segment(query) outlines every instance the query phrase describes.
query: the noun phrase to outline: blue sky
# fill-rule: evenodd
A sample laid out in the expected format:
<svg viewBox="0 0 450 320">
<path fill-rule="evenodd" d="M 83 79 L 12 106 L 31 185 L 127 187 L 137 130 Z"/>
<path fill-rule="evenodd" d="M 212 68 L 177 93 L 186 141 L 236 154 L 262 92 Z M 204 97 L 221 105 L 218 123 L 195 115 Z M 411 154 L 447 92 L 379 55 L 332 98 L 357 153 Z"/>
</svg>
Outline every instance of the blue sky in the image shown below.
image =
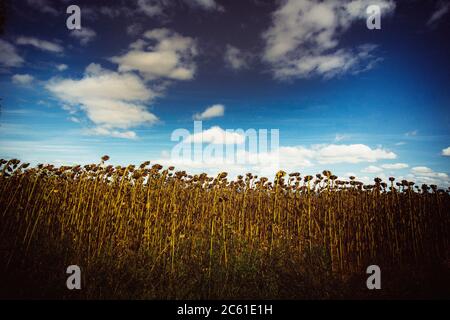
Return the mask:
<svg viewBox="0 0 450 320">
<path fill-rule="evenodd" d="M 0 118 L 0 158 L 16 158 L 33 163 L 75 164 L 97 162 L 102 155 L 109 154 L 113 164 L 139 163 L 148 160 L 192 171 L 244 173 L 248 171 L 269 175 L 279 168 L 306 173 L 314 173 L 327 169 L 342 177 L 352 174 L 365 181 L 390 175 L 426 183 L 449 186 L 450 142 L 450 84 L 449 1 L 443 1 L 337 0 L 324 2 L 309 0 L 261 1 L 180 0 L 78 1 L 23 0 L 6 2 L 6 26 L 0 40 L 0 92 L 2 111 Z M 169 156 L 177 142 L 170 139 L 173 131 L 182 127 L 193 132 L 194 118 L 203 120 L 204 146 L 227 129 L 278 129 L 280 134 L 278 167 L 264 167 L 270 155 L 263 155 L 256 165 L 210 164 L 176 161 Z M 366 7 L 375 3 L 381 8 L 381 30 L 369 30 L 366 26 Z M 70 31 L 66 26 L 68 4 L 77 4 L 81 9 L 81 31 Z"/>
</svg>

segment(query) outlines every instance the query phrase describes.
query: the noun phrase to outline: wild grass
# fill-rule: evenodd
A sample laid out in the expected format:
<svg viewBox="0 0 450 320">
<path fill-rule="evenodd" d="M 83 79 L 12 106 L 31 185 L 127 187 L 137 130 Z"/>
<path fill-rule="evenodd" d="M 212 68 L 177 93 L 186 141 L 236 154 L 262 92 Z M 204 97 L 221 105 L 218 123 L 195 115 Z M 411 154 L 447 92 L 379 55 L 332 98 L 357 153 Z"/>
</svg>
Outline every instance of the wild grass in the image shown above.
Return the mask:
<svg viewBox="0 0 450 320">
<path fill-rule="evenodd" d="M 329 170 L 314 176 L 279 171 L 273 181 L 249 173 L 229 182 L 226 172 L 210 178 L 207 174 L 193 175 L 147 162 L 140 165 L 118 166 L 107 165 L 108 156 L 104 156 L 100 164 L 55 167 L 51 165 L 39 165 L 33 168 L 15 159 L 0 161 L 0 251 L 3 289 L 2 295 L 27 297 L 138 298 L 191 298 L 325 298 L 356 294 L 346 284 L 348 279 L 364 276 L 367 265 L 377 264 L 384 270 L 394 270 L 412 266 L 419 268 L 448 261 L 450 257 L 450 197 L 448 191 L 432 186 L 415 187 L 413 182 L 375 179 L 373 185 L 364 185 L 353 177 L 341 182 Z M 76 294 L 65 289 L 65 268 L 73 263 L 79 265 L 83 273 L 83 289 Z"/>
</svg>

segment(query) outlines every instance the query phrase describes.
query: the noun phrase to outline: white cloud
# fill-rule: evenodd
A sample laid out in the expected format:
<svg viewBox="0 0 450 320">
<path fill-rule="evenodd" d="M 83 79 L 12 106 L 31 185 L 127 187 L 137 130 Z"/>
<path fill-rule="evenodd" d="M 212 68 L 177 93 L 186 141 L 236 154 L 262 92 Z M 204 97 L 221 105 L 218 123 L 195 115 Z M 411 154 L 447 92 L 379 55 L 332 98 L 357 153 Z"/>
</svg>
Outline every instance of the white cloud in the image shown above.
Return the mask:
<svg viewBox="0 0 450 320">
<path fill-rule="evenodd" d="M 238 148 L 235 152 L 236 157 L 236 161 L 229 162 L 225 151 L 223 155 L 207 155 L 207 159 L 202 160 L 193 158 L 189 159 L 166 159 L 170 156 L 166 156 L 162 163 L 169 165 L 174 165 L 179 169 L 194 172 L 204 171 L 213 174 L 223 171 L 229 172 L 231 177 L 246 172 L 251 172 L 255 174 L 262 175 L 272 178 L 278 170 L 282 169 L 288 172 L 302 171 L 303 175 L 307 171 L 313 172 L 314 169 L 323 169 L 323 164 L 348 163 L 371 162 L 385 158 L 393 158 L 395 155 L 383 150 L 373 149 L 367 146 L 362 147 L 359 145 L 348 145 L 333 151 L 331 156 L 329 149 L 337 145 L 316 145 L 308 147 L 299 145 L 297 146 L 280 146 L 278 151 L 272 150 L 265 152 L 242 150 Z M 238 144 L 243 147 L 247 136 L 233 132 L 229 132 L 227 137 L 226 131 L 218 127 L 214 127 L 203 132 L 203 143 L 210 143 L 221 144 L 228 141 L 228 144 Z M 201 137 L 200 134 L 190 135 L 188 142 L 200 142 Z M 370 182 L 374 181 L 368 177 L 362 177 L 358 179 Z M 379 170 L 368 170 L 371 172 L 381 173 L 382 169 L 376 168 Z M 348 151 L 355 156 L 348 156 Z M 205 132 L 207 132 L 207 136 L 205 140 Z M 379 177 L 385 177 L 382 173 Z M 351 175 L 357 176 L 354 174 L 346 174 Z M 230 135 L 234 133 L 236 136 Z"/>
<path fill-rule="evenodd" d="M 433 173 L 433 170 L 427 167 L 423 166 L 419 166 L 417 167 L 413 167 L 411 170 L 412 173 L 417 174 L 428 174 Z"/>
<path fill-rule="evenodd" d="M 442 187 L 446 187 L 450 186 L 450 179 L 447 173 L 437 172 L 433 171 L 431 168 L 423 166 L 420 166 L 411 168 L 411 174 L 407 176 L 408 180 L 412 180 L 419 184 L 425 183 L 426 184 L 434 184 Z"/>
<path fill-rule="evenodd" d="M 408 164 L 404 163 L 395 163 L 391 164 L 384 164 L 380 166 L 385 169 L 395 170 L 404 169 L 409 167 Z"/>
<path fill-rule="evenodd" d="M 383 172 L 383 169 L 379 167 L 371 165 L 372 166 L 369 166 L 361 170 L 362 173 L 379 173 Z"/>
<path fill-rule="evenodd" d="M 73 37 L 79 40 L 82 45 L 86 45 L 95 38 L 97 34 L 96 33 L 95 31 L 91 29 L 86 27 L 81 27 L 83 28 L 78 30 L 76 29 L 71 31 L 70 34 Z"/>
<path fill-rule="evenodd" d="M 450 2 L 439 1 L 437 4 L 437 8 L 436 9 L 430 17 L 428 21 L 427 20 L 427 25 L 430 26 L 434 24 L 439 20 L 445 15 L 449 12 L 450 6 Z"/>
<path fill-rule="evenodd" d="M 48 0 L 27 0 L 27 3 L 35 9 L 43 13 L 48 13 L 56 16 L 58 13 L 62 14 L 62 12 L 58 12 L 55 8 L 50 5 Z"/>
<path fill-rule="evenodd" d="M 279 150 L 281 162 L 281 167 L 309 166 L 315 164 L 326 164 L 349 163 L 354 164 L 364 162 L 375 162 L 384 159 L 391 159 L 397 157 L 394 153 L 386 151 L 382 149 L 372 149 L 365 145 L 314 145 L 310 147 L 300 146 L 281 146 Z M 213 126 L 214 130 L 210 129 L 208 141 L 215 141 L 215 143 L 219 143 L 224 140 L 225 130 Z M 245 136 L 240 135 L 239 142 L 242 143 L 245 141 Z M 200 137 L 198 133 L 195 137 L 199 142 Z M 195 141 L 191 137 L 189 141 Z"/>
<path fill-rule="evenodd" d="M 314 151 L 315 157 L 320 164 L 345 163 L 375 162 L 379 160 L 388 159 L 396 159 L 396 154 L 390 151 L 380 148 L 373 149 L 366 145 L 362 144 L 352 144 L 348 145 L 342 144 L 331 144 L 329 145 L 323 145 L 313 146 L 312 149 Z"/>
<path fill-rule="evenodd" d="M 63 47 L 56 43 L 32 37 L 19 37 L 16 39 L 16 43 L 20 45 L 29 45 L 34 47 L 40 50 L 45 51 L 56 53 L 61 53 L 64 51 Z"/>
<path fill-rule="evenodd" d="M 445 156 L 450 156 L 450 146 L 442 150 L 442 155 Z"/>
<path fill-rule="evenodd" d="M 0 39 L 0 66 L 7 67 L 17 67 L 21 66 L 24 62 L 23 58 L 18 55 L 14 46 L 8 42 L 4 41 L 5 40 Z"/>
<path fill-rule="evenodd" d="M 56 66 L 57 70 L 60 71 L 64 71 L 68 69 L 68 66 L 65 64 L 60 64 Z"/>
<path fill-rule="evenodd" d="M 162 29 L 156 29 L 146 32 L 143 38 L 132 44 L 131 50 L 124 55 L 111 58 L 111 61 L 119 65 L 119 72 L 137 71 L 148 80 L 163 78 L 174 80 L 188 80 L 193 78 L 196 67 L 192 59 L 197 53 L 195 42 L 191 37 L 184 37 L 167 29 Z"/>
<path fill-rule="evenodd" d="M 12 76 L 12 81 L 14 84 L 21 85 L 29 85 L 34 79 L 34 77 L 28 74 L 16 74 Z"/>
<path fill-rule="evenodd" d="M 228 66 L 233 69 L 236 70 L 247 68 L 250 58 L 250 56 L 239 49 L 235 47 L 228 44 L 224 55 L 224 59 L 227 65 Z"/>
<path fill-rule="evenodd" d="M 149 102 L 156 97 L 156 93 L 147 88 L 141 79 L 136 75 L 129 73 L 119 73 L 110 71 L 103 69 L 97 64 L 92 64 L 87 67 L 83 78 L 79 79 L 53 79 L 47 83 L 46 88 L 57 97 L 72 110 L 78 106 L 97 127 L 92 133 L 105 135 L 109 132 L 111 136 L 131 137 L 130 133 L 123 130 L 145 124 L 153 124 L 159 119 L 147 110 L 145 103 Z M 120 129 L 123 131 L 116 131 Z"/>
<path fill-rule="evenodd" d="M 80 79 L 53 78 L 47 83 L 46 88 L 61 101 L 65 108 L 72 114 L 79 110 L 85 112 L 87 118 L 97 126 L 85 132 L 89 134 L 125 138 L 136 138 L 136 133 L 127 129 L 146 124 L 153 124 L 159 120 L 155 115 L 147 110 L 147 104 L 149 103 L 163 92 L 171 80 L 187 80 L 193 77 L 195 66 L 192 59 L 196 52 L 194 39 L 182 36 L 167 29 L 155 29 L 145 33 L 143 38 L 131 44 L 131 50 L 123 56 L 111 58 L 113 62 L 118 64 L 118 72 L 103 69 L 100 65 L 93 63 L 86 68 L 84 76 Z M 149 82 L 145 82 L 139 76 L 131 71 L 137 71 Z"/>
<path fill-rule="evenodd" d="M 283 170 L 291 171 L 295 171 L 299 167 L 306 167 L 311 166 L 316 159 L 317 154 L 315 150 L 301 146 L 285 146 L 279 148 L 280 165 L 280 169 L 287 168 Z"/>
<path fill-rule="evenodd" d="M 245 142 L 245 136 L 239 133 L 227 131 L 217 126 L 214 126 L 209 129 L 205 130 L 201 132 L 189 135 L 184 141 L 186 143 L 196 143 L 217 144 L 241 144 Z"/>
<path fill-rule="evenodd" d="M 272 26 L 264 32 L 263 37 L 266 43 L 263 60 L 272 65 L 274 76 L 280 79 L 303 78 L 315 75 L 330 77 L 350 71 L 354 72 L 363 71 L 371 68 L 377 60 L 372 53 L 376 46 L 368 44 L 357 46 L 353 49 L 339 48 L 339 38 L 353 23 L 366 17 L 365 10 L 368 5 L 379 4 L 384 14 L 391 12 L 395 9 L 395 3 L 391 0 L 355 0 L 351 2 L 340 0 L 326 2 L 315 0 L 284 0 L 272 16 Z"/>
<path fill-rule="evenodd" d="M 135 132 L 127 130 L 128 131 L 123 131 L 113 130 L 109 128 L 100 126 L 89 130 L 84 131 L 89 135 L 108 136 L 117 138 L 130 139 L 135 139 L 137 136 Z"/>
<path fill-rule="evenodd" d="M 205 109 L 203 112 L 199 114 L 195 114 L 194 117 L 195 120 L 205 120 L 210 119 L 216 117 L 220 117 L 224 115 L 224 112 L 225 108 L 223 105 L 219 104 L 215 104 Z"/>
<path fill-rule="evenodd" d="M 385 150 L 381 148 L 373 149 L 366 145 L 360 144 L 342 145 L 331 144 L 327 145 L 313 145 L 309 147 L 301 146 L 280 146 L 279 150 L 280 162 L 280 168 L 294 169 L 299 167 L 310 166 L 314 164 L 318 164 L 322 165 L 329 164 L 348 163 L 353 164 L 367 162 L 375 162 L 379 160 L 396 158 L 396 154 Z"/>
</svg>

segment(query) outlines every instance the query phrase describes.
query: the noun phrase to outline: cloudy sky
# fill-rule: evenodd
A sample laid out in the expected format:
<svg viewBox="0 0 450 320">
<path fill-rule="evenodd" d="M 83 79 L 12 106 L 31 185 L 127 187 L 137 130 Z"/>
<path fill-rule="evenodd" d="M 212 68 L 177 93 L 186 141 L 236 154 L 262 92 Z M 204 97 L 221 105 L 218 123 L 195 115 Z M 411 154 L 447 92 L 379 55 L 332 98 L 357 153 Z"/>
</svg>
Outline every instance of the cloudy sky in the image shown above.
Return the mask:
<svg viewBox="0 0 450 320">
<path fill-rule="evenodd" d="M 194 172 L 230 171 L 233 175 L 249 171 L 269 175 L 279 168 L 263 166 L 272 155 L 269 151 L 252 165 L 195 162 L 170 159 L 177 141 L 170 140 L 174 130 L 183 128 L 192 133 L 185 142 L 195 142 L 194 121 L 202 121 L 204 144 L 245 144 L 245 137 L 238 133 L 223 134 L 226 129 L 279 129 L 279 166 L 287 171 L 299 171 L 303 174 L 329 170 L 341 177 L 354 175 L 364 181 L 379 177 L 393 176 L 444 186 L 450 185 L 450 84 L 449 1 L 339 0 L 288 0 L 272 1 L 178 0 L 78 1 L 23 0 L 7 2 L 2 9 L 6 21 L 0 39 L 0 93 L 2 107 L 0 117 L 0 157 L 21 159 L 34 164 L 41 163 L 67 164 L 96 162 L 104 154 L 110 155 L 112 164 L 139 163 L 150 160 Z M 68 30 L 66 9 L 71 3 L 81 7 L 81 30 Z M 381 30 L 368 30 L 366 8 L 374 3 L 381 8 Z"/>
</svg>

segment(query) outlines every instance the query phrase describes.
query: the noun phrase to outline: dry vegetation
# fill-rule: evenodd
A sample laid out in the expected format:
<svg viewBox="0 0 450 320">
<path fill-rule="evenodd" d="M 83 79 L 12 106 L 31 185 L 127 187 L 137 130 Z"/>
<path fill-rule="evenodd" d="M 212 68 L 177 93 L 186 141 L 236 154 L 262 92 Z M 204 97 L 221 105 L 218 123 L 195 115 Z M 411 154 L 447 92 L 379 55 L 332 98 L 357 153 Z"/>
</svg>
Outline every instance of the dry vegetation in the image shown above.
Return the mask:
<svg viewBox="0 0 450 320">
<path fill-rule="evenodd" d="M 396 182 L 391 177 L 387 183 L 375 178 L 374 185 L 364 185 L 351 177 L 346 181 L 340 181 L 327 170 L 313 177 L 279 171 L 273 181 L 248 174 L 230 182 L 225 172 L 211 178 L 204 174 L 191 176 L 185 172 L 146 163 L 139 166 L 115 167 L 106 164 L 108 157 L 104 156 L 100 164 L 58 167 L 42 164 L 32 169 L 16 160 L 0 161 L 0 227 L 1 295 L 6 297 L 109 298 L 313 298 L 358 297 L 360 289 L 365 288 L 365 268 L 371 264 L 379 264 L 383 270 L 415 270 L 415 280 L 423 290 L 421 280 L 429 282 L 434 271 L 425 271 L 429 265 L 442 265 L 450 257 L 450 197 L 447 190 L 438 190 L 436 186 L 414 187 L 414 183 L 406 181 Z M 65 289 L 65 267 L 71 264 L 78 264 L 83 270 L 83 289 L 76 293 Z M 390 285 L 384 280 L 386 291 L 401 296 L 406 289 L 400 284 Z M 360 283 L 352 287 L 352 280 Z"/>
</svg>

